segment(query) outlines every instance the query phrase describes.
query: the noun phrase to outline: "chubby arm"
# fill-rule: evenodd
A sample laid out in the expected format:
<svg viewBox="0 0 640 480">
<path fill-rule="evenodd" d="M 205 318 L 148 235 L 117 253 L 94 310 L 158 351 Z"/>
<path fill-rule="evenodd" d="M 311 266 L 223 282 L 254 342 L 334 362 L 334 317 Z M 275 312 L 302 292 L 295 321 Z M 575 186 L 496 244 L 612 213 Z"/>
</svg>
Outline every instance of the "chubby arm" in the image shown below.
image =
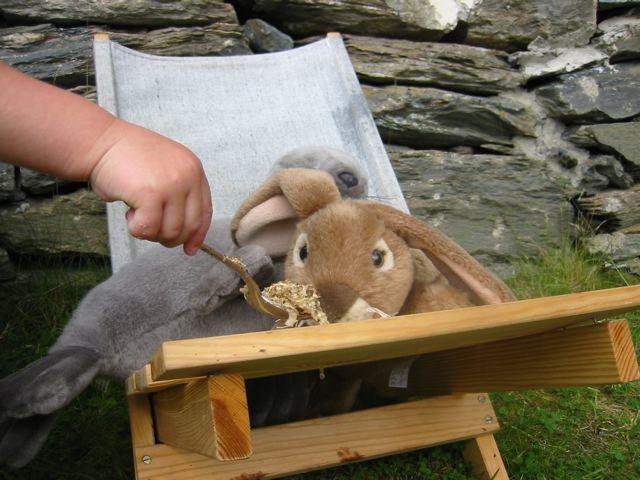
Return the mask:
<svg viewBox="0 0 640 480">
<path fill-rule="evenodd" d="M 136 237 L 156 241 L 170 247 L 183 244 L 186 253 L 193 254 L 202 242 L 210 224 L 212 211 L 210 190 L 200 161 L 188 148 L 154 132 L 118 119 L 99 107 L 81 97 L 26 76 L 0 61 L 0 156 L 3 160 L 71 180 L 90 181 L 94 190 L 105 201 L 124 200 L 132 209 L 126 214 L 130 233 Z"/>
</svg>

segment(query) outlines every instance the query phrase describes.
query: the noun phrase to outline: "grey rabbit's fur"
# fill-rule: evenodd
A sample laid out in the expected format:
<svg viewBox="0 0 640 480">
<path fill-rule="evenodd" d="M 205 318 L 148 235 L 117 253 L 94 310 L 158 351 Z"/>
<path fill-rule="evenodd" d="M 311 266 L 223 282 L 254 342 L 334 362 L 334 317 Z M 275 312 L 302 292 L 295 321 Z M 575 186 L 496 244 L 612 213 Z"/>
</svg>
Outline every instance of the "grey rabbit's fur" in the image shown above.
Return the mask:
<svg viewBox="0 0 640 480">
<path fill-rule="evenodd" d="M 242 283 L 236 274 L 201 251 L 191 258 L 183 254 L 180 248 L 171 249 L 155 246 L 89 292 L 77 307 L 63 332 L 47 355 L 0 381 L 0 463 L 5 462 L 14 467 L 21 467 L 30 461 L 44 444 L 57 412 L 82 392 L 98 374 L 122 380 L 146 364 L 162 342 L 167 340 L 213 336 L 270 330 L 274 321 L 256 312 L 240 297 L 238 291 Z M 258 426 L 302 417 L 316 378 L 307 372 L 255 380 L 247 383 L 252 425 Z M 359 197 L 366 194 L 366 175 L 347 154 L 320 147 L 306 147 L 291 152 L 276 163 L 275 169 L 289 167 L 320 168 L 330 173 L 344 196 Z M 261 247 L 252 244 L 239 249 L 231 240 L 228 221 L 216 219 L 206 241 L 225 253 L 241 257 L 254 277 L 264 286 L 283 278 L 283 259 L 271 259 Z"/>
</svg>

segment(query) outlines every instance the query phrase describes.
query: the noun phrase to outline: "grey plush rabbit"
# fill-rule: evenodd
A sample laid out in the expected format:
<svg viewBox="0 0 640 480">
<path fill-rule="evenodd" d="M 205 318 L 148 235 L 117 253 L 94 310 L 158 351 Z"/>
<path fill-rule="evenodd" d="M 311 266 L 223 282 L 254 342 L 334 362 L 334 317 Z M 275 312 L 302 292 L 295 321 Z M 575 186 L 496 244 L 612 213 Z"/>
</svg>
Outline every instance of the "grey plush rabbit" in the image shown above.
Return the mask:
<svg viewBox="0 0 640 480">
<path fill-rule="evenodd" d="M 242 282 L 236 274 L 202 252 L 188 258 L 178 249 L 168 249 L 158 246 L 152 248 L 88 293 L 78 306 L 60 337 L 46 356 L 0 381 L 0 461 L 15 467 L 23 466 L 34 457 L 43 444 L 52 426 L 56 413 L 86 388 L 96 375 L 104 375 L 122 380 L 147 363 L 160 344 L 166 340 L 223 335 L 272 329 L 273 320 L 253 311 L 239 295 Z M 306 373 L 247 382 L 252 424 L 256 426 L 299 418 L 305 409 L 315 379 Z M 294 166 L 325 169 L 344 195 L 355 197 L 365 194 L 367 177 L 354 160 L 344 153 L 318 147 L 305 147 L 291 152 L 276 163 L 274 170 Z M 225 253 L 241 257 L 254 277 L 264 286 L 283 278 L 283 259 L 274 259 L 259 245 L 249 245 L 239 248 L 231 241 L 228 221 L 216 219 L 206 241 Z"/>
<path fill-rule="evenodd" d="M 511 291 L 452 240 L 424 223 L 389 206 L 369 201 L 341 198 L 364 193 L 361 172 L 345 170 L 343 158 L 329 155 L 338 165 L 324 164 L 324 169 L 288 168 L 278 171 L 243 203 L 230 223 L 231 239 L 225 227 L 218 224 L 208 241 L 227 252 L 242 256 L 252 273 L 266 283 L 283 278 L 283 255 L 287 279 L 316 286 L 321 296 L 321 304 L 332 322 L 364 320 L 382 311 L 391 314 L 444 309 L 512 300 Z M 1 429 L 0 456 L 16 465 L 27 462 L 45 440 L 53 413 L 80 392 L 98 372 L 122 378 L 145 363 L 163 340 L 218 335 L 270 329 L 274 320 L 262 317 L 236 297 L 240 279 L 220 265 L 216 267 L 200 256 L 187 260 L 176 251 L 159 255 L 157 251 L 142 256 L 94 290 L 83 301 L 49 355 L 0 382 L 0 401 L 4 418 Z M 252 426 L 347 411 L 353 407 L 362 385 L 369 381 L 366 372 L 342 368 L 328 370 L 325 381 L 310 373 L 285 375 L 246 382 Z M 377 362 L 376 369 L 383 372 L 393 368 L 394 362 Z M 310 157 L 301 152 L 298 158 L 306 167 Z M 285 159 L 278 166 L 289 166 L 296 163 Z"/>
</svg>

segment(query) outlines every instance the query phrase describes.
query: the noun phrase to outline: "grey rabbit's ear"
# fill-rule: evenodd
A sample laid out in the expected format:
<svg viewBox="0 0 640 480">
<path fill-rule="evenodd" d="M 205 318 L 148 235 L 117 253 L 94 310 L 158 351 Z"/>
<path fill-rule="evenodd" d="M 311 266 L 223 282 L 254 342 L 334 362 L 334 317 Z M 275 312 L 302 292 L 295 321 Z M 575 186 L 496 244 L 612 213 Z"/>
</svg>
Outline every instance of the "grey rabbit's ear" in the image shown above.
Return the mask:
<svg viewBox="0 0 640 480">
<path fill-rule="evenodd" d="M 262 246 L 271 257 L 283 256 L 288 250 L 297 222 L 332 202 L 340 200 L 340 194 L 330 174 L 324 171 L 307 169 L 286 169 L 277 173 L 269 179 L 241 205 L 231 223 L 231 231 L 234 242 L 240 246 L 255 244 Z"/>
<path fill-rule="evenodd" d="M 358 201 L 359 205 L 373 212 L 384 221 L 386 226 L 403 239 L 410 247 L 421 250 L 433 264 L 447 279 L 450 285 L 459 290 L 466 293 L 475 305 L 492 304 L 515 300 L 510 288 L 487 270 L 460 246 L 441 232 L 429 226 L 425 223 L 392 207 L 368 201 Z"/>
<path fill-rule="evenodd" d="M 368 191 L 368 176 L 366 171 L 355 158 L 343 151 L 322 146 L 303 146 L 290 151 L 281 157 L 272 168 L 272 172 L 287 168 L 305 168 L 323 170 L 329 173 L 333 178 L 342 196 L 352 198 L 366 198 Z"/>
</svg>

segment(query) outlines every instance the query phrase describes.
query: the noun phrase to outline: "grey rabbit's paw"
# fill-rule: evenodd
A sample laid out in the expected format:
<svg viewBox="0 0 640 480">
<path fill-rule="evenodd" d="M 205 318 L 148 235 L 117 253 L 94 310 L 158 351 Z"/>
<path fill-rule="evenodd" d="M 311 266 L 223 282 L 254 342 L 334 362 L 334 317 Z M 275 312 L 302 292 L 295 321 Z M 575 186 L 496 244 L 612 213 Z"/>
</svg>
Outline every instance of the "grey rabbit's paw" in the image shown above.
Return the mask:
<svg viewBox="0 0 640 480">
<path fill-rule="evenodd" d="M 0 417 L 0 464 L 7 463 L 10 467 L 17 468 L 21 468 L 34 458 L 45 442 L 49 432 L 53 426 L 56 416 L 55 412 L 54 414 L 32 416 L 22 419 L 15 419 L 8 417 Z"/>
<path fill-rule="evenodd" d="M 71 346 L 54 351 L 0 381 L 0 464 L 6 463 L 15 468 L 22 467 L 35 456 L 44 443 L 53 425 L 57 410 L 68 404 L 89 384 L 99 371 L 101 359 L 97 352 L 83 347 Z"/>
<path fill-rule="evenodd" d="M 244 283 L 237 273 L 219 261 L 212 259 L 212 267 L 200 280 L 198 284 L 192 291 L 190 295 L 191 309 L 200 314 L 208 314 L 227 301 L 240 295 L 240 289 Z M 248 245 L 231 252 L 227 255 L 240 257 L 246 266 L 248 271 L 258 284 L 263 285 L 270 282 L 274 274 L 274 268 L 272 260 L 261 246 L 254 245 Z"/>
<path fill-rule="evenodd" d="M 267 286 L 274 281 L 274 265 L 272 259 L 267 254 L 263 247 L 256 245 L 249 245 L 239 249 L 236 254 L 242 258 L 250 274 L 261 287 Z"/>
<path fill-rule="evenodd" d="M 46 415 L 56 411 L 66 405 L 88 385 L 98 372 L 100 356 L 92 350 L 81 347 L 68 347 L 59 351 L 50 353 L 46 356 L 33 362 L 24 368 L 0 381 L 0 413 L 15 418 L 25 418 L 34 415 Z"/>
</svg>

